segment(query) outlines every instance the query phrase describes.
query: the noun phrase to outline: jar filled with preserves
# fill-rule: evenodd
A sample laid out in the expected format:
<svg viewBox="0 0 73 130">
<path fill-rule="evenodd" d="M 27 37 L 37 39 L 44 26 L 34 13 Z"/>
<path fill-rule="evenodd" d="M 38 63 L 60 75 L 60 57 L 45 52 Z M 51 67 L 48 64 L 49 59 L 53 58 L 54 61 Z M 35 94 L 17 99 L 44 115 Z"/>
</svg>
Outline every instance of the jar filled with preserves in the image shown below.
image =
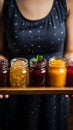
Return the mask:
<svg viewBox="0 0 73 130">
<path fill-rule="evenodd" d="M 0 59 L 0 87 L 3 87 L 8 86 L 9 71 L 8 67 L 9 63 L 8 65 L 8 60 L 6 59 Z"/>
<path fill-rule="evenodd" d="M 31 59 L 30 62 L 30 86 L 37 86 L 37 87 L 41 86 L 45 86 L 46 82 L 46 59 L 43 58 L 43 56 L 37 55 L 36 57 Z"/>
<path fill-rule="evenodd" d="M 27 87 L 29 84 L 29 71 L 28 64 L 28 60 L 24 58 L 15 58 L 11 60 L 10 74 L 10 85 L 13 87 Z"/>
<path fill-rule="evenodd" d="M 73 58 L 72 58 L 68 60 L 67 63 L 67 85 L 69 85 L 73 86 Z"/>
<path fill-rule="evenodd" d="M 67 71 L 66 62 L 64 58 L 51 58 L 49 61 L 48 74 L 48 79 L 47 77 L 48 85 L 49 85 L 53 87 L 64 87 L 66 85 L 66 81 Z"/>
</svg>

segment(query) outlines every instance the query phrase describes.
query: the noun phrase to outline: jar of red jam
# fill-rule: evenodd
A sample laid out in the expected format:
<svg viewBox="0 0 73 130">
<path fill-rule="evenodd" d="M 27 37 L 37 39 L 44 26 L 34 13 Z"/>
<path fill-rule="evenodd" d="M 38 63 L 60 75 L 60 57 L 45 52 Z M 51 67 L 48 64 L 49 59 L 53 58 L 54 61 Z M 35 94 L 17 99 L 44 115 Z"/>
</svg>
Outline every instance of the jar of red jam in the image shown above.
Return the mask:
<svg viewBox="0 0 73 130">
<path fill-rule="evenodd" d="M 66 62 L 64 58 L 58 58 L 52 57 L 54 58 L 49 59 L 48 73 L 48 78 L 47 79 L 48 85 L 52 86 L 53 87 L 64 87 L 66 85 L 66 81 L 67 71 Z"/>
<path fill-rule="evenodd" d="M 11 60 L 10 74 L 10 85 L 13 87 L 27 87 L 29 84 L 29 71 L 28 64 L 28 60 L 24 58 L 15 58 Z"/>
<path fill-rule="evenodd" d="M 9 76 L 8 78 L 9 74 L 8 64 L 8 60 L 6 59 L 0 59 L 0 87 L 4 87 L 7 86 L 8 82 L 8 80 Z"/>
<path fill-rule="evenodd" d="M 46 59 L 43 58 L 39 58 L 39 57 L 42 57 L 42 56 L 37 56 L 36 58 L 33 58 L 30 60 L 30 86 L 37 86 L 37 87 L 40 87 L 40 86 L 45 86 L 46 83 Z M 37 61 L 36 59 L 38 59 Z M 38 58 L 37 57 L 38 57 Z"/>
<path fill-rule="evenodd" d="M 67 85 L 69 85 L 73 86 L 73 59 L 69 59 L 67 62 Z"/>
</svg>

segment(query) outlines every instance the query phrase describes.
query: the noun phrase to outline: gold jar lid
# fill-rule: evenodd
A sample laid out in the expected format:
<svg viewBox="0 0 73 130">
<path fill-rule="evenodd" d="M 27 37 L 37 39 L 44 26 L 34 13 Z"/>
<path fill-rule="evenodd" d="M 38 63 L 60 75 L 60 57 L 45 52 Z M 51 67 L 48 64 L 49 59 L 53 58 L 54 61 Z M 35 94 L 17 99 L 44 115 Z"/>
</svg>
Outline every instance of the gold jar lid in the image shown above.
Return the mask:
<svg viewBox="0 0 73 130">
<path fill-rule="evenodd" d="M 28 60 L 24 58 L 18 57 L 20 58 L 15 58 L 11 60 L 11 67 L 14 67 L 12 66 L 17 67 L 24 67 L 28 66 Z"/>
<path fill-rule="evenodd" d="M 61 67 L 65 67 L 66 66 L 66 62 L 65 58 L 60 57 L 56 58 L 58 57 L 53 57 L 49 59 L 49 66 L 54 67 L 58 67 L 56 68 Z"/>
</svg>

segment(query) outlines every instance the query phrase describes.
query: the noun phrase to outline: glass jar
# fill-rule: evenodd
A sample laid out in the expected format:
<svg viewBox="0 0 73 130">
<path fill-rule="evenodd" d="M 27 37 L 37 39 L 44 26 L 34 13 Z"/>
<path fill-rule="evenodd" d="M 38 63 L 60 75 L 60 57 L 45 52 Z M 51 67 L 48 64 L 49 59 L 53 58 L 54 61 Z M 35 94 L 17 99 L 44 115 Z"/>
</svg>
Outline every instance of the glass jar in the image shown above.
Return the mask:
<svg viewBox="0 0 73 130">
<path fill-rule="evenodd" d="M 69 85 L 73 86 L 73 58 L 72 58 L 68 60 L 67 63 L 67 85 Z"/>
<path fill-rule="evenodd" d="M 48 74 L 48 80 L 47 78 L 48 82 L 48 86 L 49 85 L 53 87 L 64 87 L 66 84 L 66 78 L 67 72 L 66 63 L 65 59 L 61 58 L 51 58 L 49 61 Z"/>
<path fill-rule="evenodd" d="M 27 87 L 29 84 L 29 71 L 28 64 L 28 60 L 24 58 L 15 58 L 11 60 L 10 74 L 10 85 L 13 87 Z"/>
<path fill-rule="evenodd" d="M 9 75 L 7 74 L 9 74 L 8 71 L 9 73 L 8 66 L 8 60 L 6 59 L 0 59 L 0 87 L 4 87 L 7 86 L 8 82 Z"/>
<path fill-rule="evenodd" d="M 30 86 L 35 86 L 40 87 L 41 86 L 45 86 L 46 82 L 46 59 L 43 59 L 43 61 L 33 63 L 31 58 L 30 63 Z"/>
</svg>

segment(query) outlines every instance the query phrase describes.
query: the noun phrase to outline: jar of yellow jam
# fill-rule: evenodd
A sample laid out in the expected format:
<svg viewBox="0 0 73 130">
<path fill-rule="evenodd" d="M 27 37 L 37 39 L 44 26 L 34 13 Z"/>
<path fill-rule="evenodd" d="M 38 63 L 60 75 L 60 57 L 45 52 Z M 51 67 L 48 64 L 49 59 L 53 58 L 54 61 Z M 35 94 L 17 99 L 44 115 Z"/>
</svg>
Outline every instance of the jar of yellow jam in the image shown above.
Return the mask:
<svg viewBox="0 0 73 130">
<path fill-rule="evenodd" d="M 28 60 L 24 58 L 16 58 L 11 60 L 10 74 L 10 85 L 13 87 L 27 87 L 29 84 L 29 71 L 28 64 Z"/>
<path fill-rule="evenodd" d="M 48 86 L 49 85 L 53 87 L 64 87 L 66 84 L 66 77 L 67 73 L 66 62 L 64 58 L 51 58 L 49 61 L 48 74 L 48 80 L 47 78 L 48 82 Z"/>
</svg>

